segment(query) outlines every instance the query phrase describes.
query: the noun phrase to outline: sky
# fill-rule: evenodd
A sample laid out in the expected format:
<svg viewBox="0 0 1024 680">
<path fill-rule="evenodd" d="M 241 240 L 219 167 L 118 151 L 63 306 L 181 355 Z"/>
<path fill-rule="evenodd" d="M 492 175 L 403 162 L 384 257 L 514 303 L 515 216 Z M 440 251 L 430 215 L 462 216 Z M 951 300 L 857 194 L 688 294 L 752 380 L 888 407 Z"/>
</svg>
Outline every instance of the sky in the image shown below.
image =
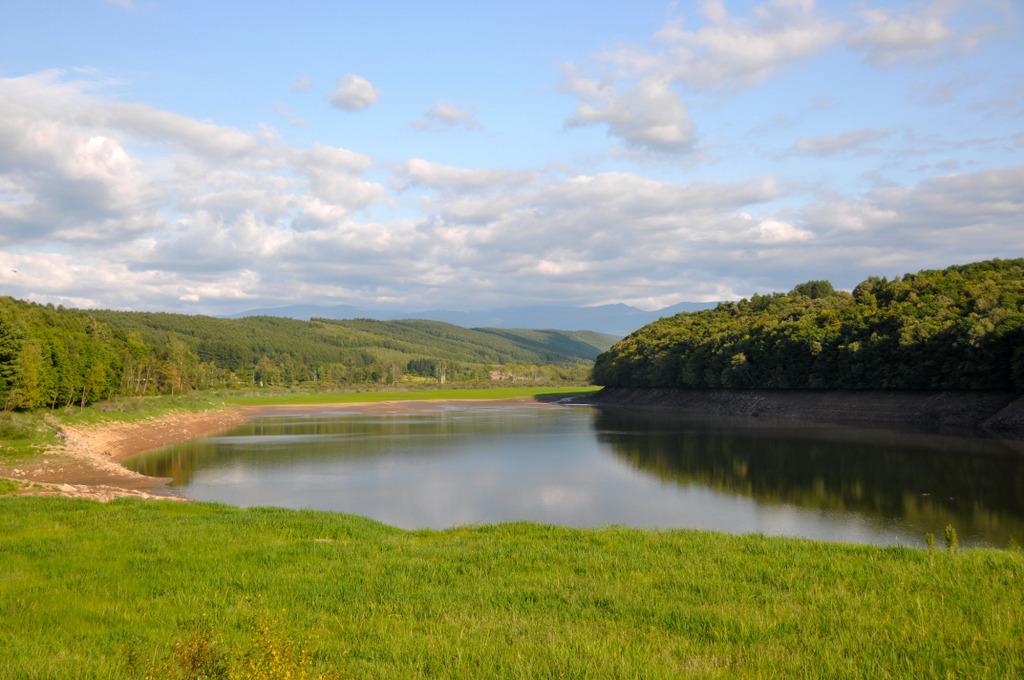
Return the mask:
<svg viewBox="0 0 1024 680">
<path fill-rule="evenodd" d="M 987 259 L 1024 257 L 1024 4 L 1019 0 L 825 1 L 803 0 L 656 2 L 645 0 L 522 0 L 515 3 L 165 0 L 13 0 L 0 3 L 0 295 L 73 307 L 221 314 L 301 303 L 415 310 L 484 310 L 508 306 L 630 304 L 646 310 L 790 290 L 800 282 L 822 279 L 849 290 L 869 276 L 893 276 Z"/>
</svg>

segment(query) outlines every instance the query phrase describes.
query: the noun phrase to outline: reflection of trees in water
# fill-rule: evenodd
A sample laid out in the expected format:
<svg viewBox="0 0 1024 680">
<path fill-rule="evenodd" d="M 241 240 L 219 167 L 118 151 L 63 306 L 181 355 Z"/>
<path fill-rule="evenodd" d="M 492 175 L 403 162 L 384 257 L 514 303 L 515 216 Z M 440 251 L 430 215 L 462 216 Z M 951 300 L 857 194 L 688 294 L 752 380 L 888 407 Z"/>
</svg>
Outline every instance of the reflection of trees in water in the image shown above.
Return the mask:
<svg viewBox="0 0 1024 680">
<path fill-rule="evenodd" d="M 384 455 L 414 455 L 419 458 L 446 456 L 456 441 L 468 435 L 487 437 L 525 435 L 552 429 L 551 419 L 558 417 L 557 411 L 507 409 L 467 412 L 454 410 L 426 415 L 262 418 L 215 437 L 185 443 L 133 457 L 125 461 L 126 467 L 149 476 L 173 479 L 172 486 L 183 486 L 190 483 L 198 470 L 234 466 L 265 469 L 295 465 L 298 458 L 305 464 L 316 459 L 353 460 Z"/>
<path fill-rule="evenodd" d="M 927 532 L 941 532 L 946 524 L 954 524 L 962 536 L 975 535 L 994 545 L 1005 545 L 1011 536 L 1024 543 L 1024 459 L 1018 445 L 992 440 L 947 438 L 907 432 L 869 430 L 845 427 L 768 423 L 746 420 L 686 420 L 666 412 L 600 410 L 595 422 L 599 440 L 610 445 L 615 453 L 637 469 L 682 485 L 701 485 L 722 492 L 752 497 L 763 504 L 785 504 L 831 511 L 851 511 L 880 519 L 898 518 Z"/>
<path fill-rule="evenodd" d="M 401 440 L 417 436 L 423 444 L 421 452 L 429 453 L 431 442 L 457 435 L 447 418 L 410 417 L 406 418 L 377 418 L 291 419 L 284 421 L 271 418 L 260 419 L 219 436 L 185 443 L 160 451 L 137 457 L 129 462 L 132 469 L 150 476 L 174 478 L 173 485 L 185 485 L 191 482 L 196 472 L 201 469 L 220 468 L 231 465 L 263 469 L 293 464 L 300 449 L 303 461 L 325 458 L 357 459 L 379 455 Z"/>
<path fill-rule="evenodd" d="M 587 410 L 587 417 L 568 416 L 581 411 L 570 409 L 460 413 L 408 416 L 263 419 L 220 437 L 186 444 L 130 461 L 133 468 L 153 476 L 172 477 L 178 485 L 190 484 L 198 470 L 258 469 L 260 474 L 289 476 L 288 467 L 315 473 L 319 461 L 357 460 L 386 455 L 427 459 L 444 457 L 463 446 L 486 449 L 491 441 L 503 441 L 511 448 L 531 446 L 530 435 L 577 432 L 590 441 L 591 434 L 635 468 L 675 484 L 700 486 L 753 499 L 764 505 L 788 505 L 819 510 L 854 513 L 878 528 L 896 520 L 909 526 L 918 541 L 929 531 L 940 537 L 946 524 L 954 524 L 964 544 L 1005 545 L 1011 536 L 1024 545 L 1024 444 L 843 427 L 784 424 L 753 420 L 683 420 L 671 413 Z"/>
</svg>

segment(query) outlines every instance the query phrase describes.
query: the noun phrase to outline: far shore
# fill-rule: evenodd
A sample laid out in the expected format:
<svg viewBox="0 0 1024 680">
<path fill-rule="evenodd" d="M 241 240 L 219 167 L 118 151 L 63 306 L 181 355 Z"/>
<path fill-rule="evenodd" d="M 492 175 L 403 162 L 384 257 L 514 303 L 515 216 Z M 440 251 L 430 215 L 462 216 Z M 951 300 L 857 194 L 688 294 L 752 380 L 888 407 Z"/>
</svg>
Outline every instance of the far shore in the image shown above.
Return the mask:
<svg viewBox="0 0 1024 680">
<path fill-rule="evenodd" d="M 235 405 L 199 412 L 173 412 L 166 415 L 137 422 L 112 422 L 84 428 L 63 427 L 64 442 L 23 463 L 0 467 L 0 477 L 26 483 L 21 494 L 86 498 L 105 501 L 121 497 L 187 500 L 167 487 L 168 479 L 151 477 L 127 469 L 120 463 L 131 456 L 227 431 L 248 422 L 251 418 L 282 413 L 340 411 L 352 411 L 370 414 L 403 414 L 426 413 L 454 407 L 517 406 L 534 405 L 540 407 L 552 406 L 549 402 L 532 396 L 500 399 L 474 399 L 400 400 L 309 404 Z"/>
<path fill-rule="evenodd" d="M 588 403 L 603 407 L 658 409 L 668 409 L 691 416 L 733 417 L 790 420 L 887 428 L 914 427 L 938 434 L 1024 439 L 1024 395 L 1009 391 L 898 390 L 752 389 L 608 387 L 584 399 Z"/>
</svg>

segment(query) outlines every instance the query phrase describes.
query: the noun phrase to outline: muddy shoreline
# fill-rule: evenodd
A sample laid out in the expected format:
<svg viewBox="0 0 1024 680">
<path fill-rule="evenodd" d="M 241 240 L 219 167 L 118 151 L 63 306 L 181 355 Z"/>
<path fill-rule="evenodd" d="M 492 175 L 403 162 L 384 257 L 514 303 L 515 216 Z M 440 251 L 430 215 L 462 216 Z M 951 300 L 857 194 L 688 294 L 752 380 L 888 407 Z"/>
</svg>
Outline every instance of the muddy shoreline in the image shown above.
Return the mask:
<svg viewBox="0 0 1024 680">
<path fill-rule="evenodd" d="M 602 407 L 657 409 L 669 409 L 695 416 L 745 417 L 881 427 L 912 427 L 940 434 L 976 436 L 991 436 L 1010 439 L 1024 439 L 1024 395 L 1012 392 L 992 391 L 904 391 L 882 390 L 781 390 L 646 388 L 606 388 L 579 401 Z"/>
</svg>

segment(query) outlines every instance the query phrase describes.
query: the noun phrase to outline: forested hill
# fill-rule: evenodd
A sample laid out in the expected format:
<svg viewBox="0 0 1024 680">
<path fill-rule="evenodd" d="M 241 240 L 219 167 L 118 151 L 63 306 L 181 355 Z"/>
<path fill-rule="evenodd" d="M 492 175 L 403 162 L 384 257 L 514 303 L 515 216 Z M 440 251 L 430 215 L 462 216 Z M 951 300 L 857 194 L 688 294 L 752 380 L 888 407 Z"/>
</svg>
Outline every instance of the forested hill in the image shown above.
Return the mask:
<svg viewBox="0 0 1024 680">
<path fill-rule="evenodd" d="M 589 332 L 471 329 L 433 321 L 316 320 L 304 321 L 273 317 L 230 319 L 159 313 L 73 310 L 0 297 L 0 409 L 54 407 L 120 396 L 178 392 L 191 389 L 303 385 L 327 389 L 363 384 L 397 384 L 403 382 L 459 382 L 525 378 L 550 381 L 585 381 L 593 358 L 613 344 L 617 337 Z"/>
<path fill-rule="evenodd" d="M 596 359 L 593 382 L 602 386 L 639 387 L 821 388 L 864 389 L 991 389 L 1024 391 L 1024 259 L 990 261 L 910 274 L 890 280 L 873 276 L 856 287 L 852 294 L 835 290 L 828 281 L 809 281 L 784 294 L 756 295 L 738 302 L 722 303 L 712 310 L 674 315 L 642 327 Z"/>
</svg>

